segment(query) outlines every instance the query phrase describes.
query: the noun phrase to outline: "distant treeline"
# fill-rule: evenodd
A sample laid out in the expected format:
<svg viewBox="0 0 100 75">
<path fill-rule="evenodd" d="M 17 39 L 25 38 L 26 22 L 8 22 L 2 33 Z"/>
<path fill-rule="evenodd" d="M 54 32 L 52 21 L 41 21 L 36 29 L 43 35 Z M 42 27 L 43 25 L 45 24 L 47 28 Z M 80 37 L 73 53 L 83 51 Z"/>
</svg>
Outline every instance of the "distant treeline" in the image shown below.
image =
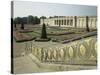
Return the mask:
<svg viewBox="0 0 100 75">
<path fill-rule="evenodd" d="M 29 15 L 28 17 L 17 17 L 13 19 L 13 23 L 16 24 L 23 24 L 21 23 L 26 24 L 31 24 L 35 25 L 36 24 L 40 24 L 40 19 L 42 18 L 43 19 L 47 18 L 45 16 L 41 16 L 40 18 L 36 16 Z"/>
<path fill-rule="evenodd" d="M 48 17 L 44 16 L 41 16 L 41 17 L 29 15 L 30 16 L 24 17 L 17 17 L 13 19 L 13 23 L 16 24 L 23 24 L 21 23 L 26 24 L 31 24 L 35 25 L 36 24 L 40 24 L 40 19 L 45 19 Z M 48 18 L 51 18 L 57 17 L 59 16 L 49 16 Z"/>
</svg>

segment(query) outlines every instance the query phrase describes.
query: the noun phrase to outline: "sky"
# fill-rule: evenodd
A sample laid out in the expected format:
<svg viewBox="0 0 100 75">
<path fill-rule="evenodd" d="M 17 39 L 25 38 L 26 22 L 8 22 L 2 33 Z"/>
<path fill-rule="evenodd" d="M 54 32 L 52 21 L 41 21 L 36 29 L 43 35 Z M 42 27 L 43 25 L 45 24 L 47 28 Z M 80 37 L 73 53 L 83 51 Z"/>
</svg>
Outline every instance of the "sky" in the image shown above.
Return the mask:
<svg viewBox="0 0 100 75">
<path fill-rule="evenodd" d="M 51 3 L 38 2 L 24 1 L 14 1 L 14 7 L 13 11 L 14 17 L 27 17 L 28 15 L 39 16 L 37 17 L 46 16 L 46 17 L 53 16 L 97 16 L 97 6 L 93 6 L 79 5 L 75 5 L 65 4 Z"/>
</svg>

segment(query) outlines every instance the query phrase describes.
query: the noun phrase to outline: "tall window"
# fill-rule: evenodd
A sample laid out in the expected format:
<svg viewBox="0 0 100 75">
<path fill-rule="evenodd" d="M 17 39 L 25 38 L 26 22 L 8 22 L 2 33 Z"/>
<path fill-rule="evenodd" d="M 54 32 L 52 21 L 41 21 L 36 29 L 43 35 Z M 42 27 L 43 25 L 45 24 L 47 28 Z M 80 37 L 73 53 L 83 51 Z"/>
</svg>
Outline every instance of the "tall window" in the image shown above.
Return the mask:
<svg viewBox="0 0 100 75">
<path fill-rule="evenodd" d="M 55 21 L 55 26 L 56 24 L 56 19 Z"/>
<path fill-rule="evenodd" d="M 97 24 L 97 17 L 95 20 L 95 28 Z"/>
<path fill-rule="evenodd" d="M 63 24 L 63 19 L 62 21 L 62 26 Z"/>
<path fill-rule="evenodd" d="M 82 26 L 84 26 L 84 17 L 82 20 Z"/>
<path fill-rule="evenodd" d="M 58 24 L 58 19 L 57 21 L 57 26 Z"/>
<path fill-rule="evenodd" d="M 66 25 L 66 20 L 64 20 L 64 25 Z"/>
<path fill-rule="evenodd" d="M 81 23 L 81 19 L 79 19 L 79 27 Z"/>
<path fill-rule="evenodd" d="M 61 25 L 61 20 L 59 20 L 59 25 Z"/>
<path fill-rule="evenodd" d="M 78 21 L 78 25 L 80 26 L 80 18 Z"/>
<path fill-rule="evenodd" d="M 67 25 L 69 25 L 69 20 L 67 20 Z"/>
<path fill-rule="evenodd" d="M 71 18 L 70 23 L 71 27 L 73 24 L 73 20 Z"/>
<path fill-rule="evenodd" d="M 92 23 L 93 19 L 91 17 L 91 25 L 92 27 Z"/>
</svg>

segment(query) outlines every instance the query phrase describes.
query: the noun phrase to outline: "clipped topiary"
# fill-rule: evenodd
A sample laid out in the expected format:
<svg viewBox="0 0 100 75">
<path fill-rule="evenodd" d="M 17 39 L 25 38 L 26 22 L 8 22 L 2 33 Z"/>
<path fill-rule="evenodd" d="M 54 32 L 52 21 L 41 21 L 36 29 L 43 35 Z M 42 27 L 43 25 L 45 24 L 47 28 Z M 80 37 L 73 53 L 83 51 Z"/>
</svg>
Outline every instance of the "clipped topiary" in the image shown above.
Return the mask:
<svg viewBox="0 0 100 75">
<path fill-rule="evenodd" d="M 41 38 L 43 39 L 47 39 L 46 27 L 44 23 L 42 27 Z"/>
<path fill-rule="evenodd" d="M 21 25 L 21 29 L 24 30 L 24 23 L 22 21 Z"/>
</svg>

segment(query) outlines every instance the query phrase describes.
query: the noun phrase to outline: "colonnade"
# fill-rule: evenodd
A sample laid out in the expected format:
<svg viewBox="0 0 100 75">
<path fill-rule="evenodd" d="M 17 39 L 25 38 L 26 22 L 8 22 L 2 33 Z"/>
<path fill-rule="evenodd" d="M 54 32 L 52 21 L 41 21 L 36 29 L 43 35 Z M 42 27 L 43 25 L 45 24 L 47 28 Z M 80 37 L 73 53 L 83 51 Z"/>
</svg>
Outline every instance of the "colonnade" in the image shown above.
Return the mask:
<svg viewBox="0 0 100 75">
<path fill-rule="evenodd" d="M 44 22 L 46 25 L 53 26 L 68 27 L 72 27 L 81 28 L 86 28 L 86 24 L 87 20 L 86 22 L 86 16 L 65 16 L 63 17 L 57 17 L 44 19 Z M 95 16 L 88 16 L 88 24 L 90 29 L 96 29 L 97 25 L 97 17 Z M 41 25 L 43 22 L 41 18 L 41 20 Z"/>
</svg>

